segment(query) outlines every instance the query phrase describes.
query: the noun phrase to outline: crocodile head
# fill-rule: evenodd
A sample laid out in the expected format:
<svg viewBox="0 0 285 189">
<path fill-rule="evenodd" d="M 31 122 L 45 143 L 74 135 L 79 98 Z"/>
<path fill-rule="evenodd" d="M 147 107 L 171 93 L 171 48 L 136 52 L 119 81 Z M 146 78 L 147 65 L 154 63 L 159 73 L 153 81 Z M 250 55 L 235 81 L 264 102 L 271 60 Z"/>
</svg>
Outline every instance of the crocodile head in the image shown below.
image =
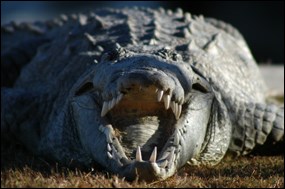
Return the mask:
<svg viewBox="0 0 285 189">
<path fill-rule="evenodd" d="M 197 162 L 216 163 L 222 158 L 227 148 L 229 140 L 229 132 L 221 134 L 224 130 L 225 111 L 210 85 L 200 74 L 196 73 L 190 65 L 183 62 L 179 55 L 165 48 L 160 50 L 141 53 L 137 53 L 119 47 L 104 55 L 92 73 L 88 75 L 76 90 L 72 103 L 72 111 L 74 123 L 84 150 L 97 162 L 109 170 L 130 179 L 137 178 L 147 180 L 164 179 L 172 175 L 188 161 Z M 218 116 L 220 120 L 218 125 L 217 119 Z"/>
</svg>

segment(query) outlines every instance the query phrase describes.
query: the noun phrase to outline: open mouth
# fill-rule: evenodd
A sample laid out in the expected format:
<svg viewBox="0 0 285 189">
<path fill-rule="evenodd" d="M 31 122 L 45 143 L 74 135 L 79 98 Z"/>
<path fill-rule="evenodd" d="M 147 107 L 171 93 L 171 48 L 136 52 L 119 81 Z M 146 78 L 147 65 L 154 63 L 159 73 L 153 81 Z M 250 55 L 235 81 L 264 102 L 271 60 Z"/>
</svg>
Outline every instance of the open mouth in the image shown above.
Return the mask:
<svg viewBox="0 0 285 189">
<path fill-rule="evenodd" d="M 179 141 L 181 133 L 177 130 L 176 125 L 177 121 L 181 115 L 183 110 L 183 104 L 175 101 L 169 90 L 164 91 L 157 88 L 153 85 L 146 86 L 132 85 L 132 86 L 123 90 L 119 94 L 108 101 L 104 101 L 102 105 L 101 117 L 103 117 L 109 123 L 105 125 L 100 125 L 99 130 L 105 134 L 107 139 L 107 156 L 111 159 L 115 160 L 120 166 L 130 165 L 136 162 L 148 162 L 153 164 L 157 172 L 167 171 L 172 167 L 179 152 Z"/>
<path fill-rule="evenodd" d="M 92 84 L 87 83 L 78 88 L 75 95 L 77 95 L 72 103 L 72 108 L 74 119 L 82 145 L 86 151 L 91 153 L 94 159 L 110 170 L 132 180 L 138 175 L 140 179 L 146 180 L 159 179 L 164 179 L 174 174 L 177 169 L 186 163 L 188 159 L 195 156 L 204 146 L 204 139 L 209 119 L 214 95 L 211 93 L 207 83 L 202 78 L 192 79 L 193 76 L 186 75 L 178 71 L 176 73 L 166 70 L 139 68 L 140 69 L 125 70 L 112 73 L 110 77 L 104 79 L 104 74 L 98 76 L 93 80 Z M 94 124 L 97 126 L 98 130 L 94 128 Z M 202 133 L 197 136 L 196 133 Z M 88 92 L 85 96 L 84 92 Z"/>
</svg>

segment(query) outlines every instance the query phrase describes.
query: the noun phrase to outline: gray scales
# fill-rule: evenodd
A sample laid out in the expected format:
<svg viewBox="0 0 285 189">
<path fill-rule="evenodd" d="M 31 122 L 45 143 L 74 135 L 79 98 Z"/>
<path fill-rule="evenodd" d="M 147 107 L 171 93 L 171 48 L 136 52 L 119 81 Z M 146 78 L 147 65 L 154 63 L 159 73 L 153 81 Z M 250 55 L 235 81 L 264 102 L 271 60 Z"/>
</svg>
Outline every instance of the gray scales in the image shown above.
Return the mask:
<svg viewBox="0 0 285 189">
<path fill-rule="evenodd" d="M 89 14 L 62 15 L 58 18 L 44 22 L 26 23 L 12 23 L 1 26 L 1 139 L 9 141 L 17 140 L 33 153 L 51 161 L 55 161 L 68 166 L 91 167 L 95 164 L 99 164 L 106 170 L 131 180 L 137 178 L 144 180 L 160 180 L 168 178 L 188 162 L 195 165 L 214 165 L 222 161 L 226 153 L 237 155 L 249 154 L 255 147 L 264 144 L 266 140 L 274 142 L 283 141 L 284 133 L 284 107 L 267 103 L 265 94 L 266 88 L 256 63 L 248 47 L 241 34 L 229 24 L 210 18 L 184 13 L 180 8 L 175 11 L 161 9 L 137 8 L 124 9 L 99 9 Z"/>
</svg>

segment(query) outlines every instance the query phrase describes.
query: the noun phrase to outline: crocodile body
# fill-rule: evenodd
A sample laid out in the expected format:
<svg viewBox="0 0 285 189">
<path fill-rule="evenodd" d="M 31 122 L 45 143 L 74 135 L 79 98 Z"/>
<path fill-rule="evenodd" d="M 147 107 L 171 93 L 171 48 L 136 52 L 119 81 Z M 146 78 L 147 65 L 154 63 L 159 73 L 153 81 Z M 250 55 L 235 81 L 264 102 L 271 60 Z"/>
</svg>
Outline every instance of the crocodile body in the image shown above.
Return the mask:
<svg viewBox="0 0 285 189">
<path fill-rule="evenodd" d="M 228 151 L 238 155 L 248 154 L 257 145 L 262 145 L 266 140 L 279 141 L 283 139 L 284 131 L 284 108 L 273 104 L 267 104 L 265 93 L 266 89 L 256 63 L 243 37 L 235 28 L 221 21 L 201 16 L 194 16 L 179 9 L 174 12 L 162 9 L 134 8 L 124 9 L 101 9 L 89 14 L 62 15 L 52 21 L 18 24 L 12 23 L 1 27 L 1 138 L 19 141 L 35 154 L 66 165 L 91 167 L 95 163 L 99 164 L 109 171 L 131 179 L 138 177 L 145 180 L 165 179 L 173 174 L 186 163 L 213 165 L 219 163 Z"/>
</svg>

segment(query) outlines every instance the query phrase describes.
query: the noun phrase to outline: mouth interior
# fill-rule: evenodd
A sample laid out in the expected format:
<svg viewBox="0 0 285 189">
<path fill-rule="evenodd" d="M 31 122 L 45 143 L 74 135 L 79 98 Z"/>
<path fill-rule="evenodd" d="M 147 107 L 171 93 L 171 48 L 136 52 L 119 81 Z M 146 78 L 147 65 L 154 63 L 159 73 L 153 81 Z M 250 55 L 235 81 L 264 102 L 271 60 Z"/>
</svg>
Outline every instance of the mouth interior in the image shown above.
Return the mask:
<svg viewBox="0 0 285 189">
<path fill-rule="evenodd" d="M 176 119 L 170 108 L 166 110 L 162 99 L 159 103 L 157 99 L 156 88 L 157 87 L 151 86 L 146 87 L 134 86 L 132 88 L 125 92 L 124 96 L 120 102 L 107 114 L 108 118 L 114 129 L 117 138 L 124 149 L 126 155 L 131 159 L 135 159 L 137 147 L 140 146 L 143 159 L 148 159 L 156 145 L 158 154 L 160 154 L 168 139 L 173 133 L 175 129 L 174 126 L 177 120 Z"/>
</svg>

